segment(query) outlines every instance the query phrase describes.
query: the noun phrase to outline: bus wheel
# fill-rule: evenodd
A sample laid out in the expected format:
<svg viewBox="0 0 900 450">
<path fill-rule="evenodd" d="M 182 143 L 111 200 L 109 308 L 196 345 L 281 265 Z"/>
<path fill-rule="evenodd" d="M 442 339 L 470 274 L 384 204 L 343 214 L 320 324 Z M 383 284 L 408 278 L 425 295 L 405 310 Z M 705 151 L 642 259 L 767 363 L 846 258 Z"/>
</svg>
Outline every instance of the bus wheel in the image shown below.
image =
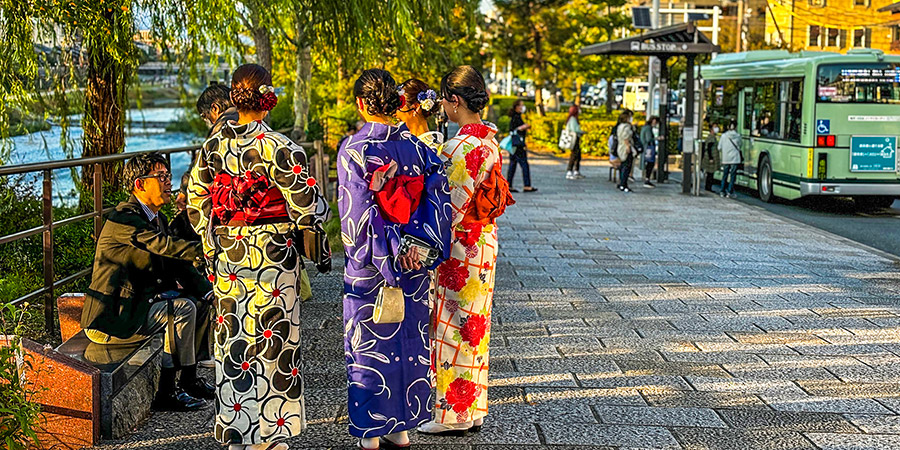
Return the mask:
<svg viewBox="0 0 900 450">
<path fill-rule="evenodd" d="M 868 210 L 882 209 L 891 207 L 894 201 L 894 197 L 888 196 L 860 196 L 856 197 L 853 197 L 854 202 L 859 209 Z"/>
<path fill-rule="evenodd" d="M 772 168 L 768 156 L 763 156 L 760 162 L 757 181 L 758 195 L 761 200 L 767 203 L 771 203 L 774 201 L 775 197 L 773 193 L 773 187 Z"/>
</svg>

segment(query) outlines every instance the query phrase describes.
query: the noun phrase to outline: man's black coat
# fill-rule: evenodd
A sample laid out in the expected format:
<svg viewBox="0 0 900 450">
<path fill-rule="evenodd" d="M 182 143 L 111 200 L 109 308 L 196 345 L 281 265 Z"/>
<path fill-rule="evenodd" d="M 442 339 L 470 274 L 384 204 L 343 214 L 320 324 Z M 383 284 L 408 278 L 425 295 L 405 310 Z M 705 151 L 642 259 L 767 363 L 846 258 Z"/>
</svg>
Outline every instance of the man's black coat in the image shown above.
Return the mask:
<svg viewBox="0 0 900 450">
<path fill-rule="evenodd" d="M 145 323 L 154 297 L 161 293 L 172 290 L 178 290 L 188 297 L 200 299 L 212 290 L 212 284 L 192 264 L 203 259 L 202 245 L 198 242 L 185 241 L 169 235 L 165 217 L 161 214 L 157 215 L 159 223 L 151 222 L 136 197 L 132 196 L 129 200 L 121 203 L 110 213 L 98 239 L 93 268 L 92 281 L 87 293 L 81 320 L 82 328 L 95 329 L 118 338 L 130 338 Z"/>
</svg>

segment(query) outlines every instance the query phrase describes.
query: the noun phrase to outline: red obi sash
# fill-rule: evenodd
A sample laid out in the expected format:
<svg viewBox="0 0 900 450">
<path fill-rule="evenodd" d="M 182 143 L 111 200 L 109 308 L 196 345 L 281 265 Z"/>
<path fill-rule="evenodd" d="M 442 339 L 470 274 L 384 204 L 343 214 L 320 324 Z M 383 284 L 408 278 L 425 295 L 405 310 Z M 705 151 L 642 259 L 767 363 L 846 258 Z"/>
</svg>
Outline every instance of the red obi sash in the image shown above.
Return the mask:
<svg viewBox="0 0 900 450">
<path fill-rule="evenodd" d="M 370 189 L 375 191 L 375 199 L 380 211 L 384 217 L 394 223 L 405 224 L 409 223 L 411 216 L 416 210 L 419 205 L 424 189 L 424 175 L 413 176 L 403 175 L 396 175 L 396 162 L 392 162 L 376 169 L 370 182 Z"/>
<path fill-rule="evenodd" d="M 212 211 L 213 216 L 218 219 L 219 224 L 240 223 L 248 225 L 256 225 L 289 221 L 286 202 L 280 190 L 275 186 L 271 186 L 267 177 L 248 170 L 243 176 L 233 176 L 224 172 L 217 175 L 211 189 Z"/>
</svg>

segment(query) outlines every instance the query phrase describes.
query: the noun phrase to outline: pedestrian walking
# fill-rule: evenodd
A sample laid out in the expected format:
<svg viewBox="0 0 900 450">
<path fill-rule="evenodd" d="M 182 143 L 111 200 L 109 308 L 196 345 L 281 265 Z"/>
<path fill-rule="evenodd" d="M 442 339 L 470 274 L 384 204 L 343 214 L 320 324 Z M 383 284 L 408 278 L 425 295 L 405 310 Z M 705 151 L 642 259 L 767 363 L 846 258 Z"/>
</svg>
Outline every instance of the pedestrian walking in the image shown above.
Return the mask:
<svg viewBox="0 0 900 450">
<path fill-rule="evenodd" d="M 402 106 L 395 112 L 395 117 L 403 123 L 413 135 L 417 136 L 426 145 L 435 150 L 444 142 L 444 135 L 437 131 L 429 131 L 428 119 L 436 112 L 440 110 L 437 93 L 421 80 L 415 79 L 409 79 L 401 84 L 399 92 L 402 99 Z"/>
<path fill-rule="evenodd" d="M 633 121 L 633 112 L 626 109 L 619 115 L 616 126 L 617 146 L 617 157 L 621 162 L 618 189 L 624 192 L 631 192 L 628 183 L 635 156 L 634 136 Z"/>
<path fill-rule="evenodd" d="M 715 172 L 721 168 L 721 160 L 720 153 L 718 149 L 718 143 L 720 135 L 720 129 L 718 124 L 712 123 L 710 127 L 709 132 L 703 143 L 702 152 L 701 168 L 705 174 L 705 190 L 712 192 L 712 187 L 715 182 L 714 176 Z"/>
<path fill-rule="evenodd" d="M 732 120 L 729 124 L 728 129 L 720 138 L 718 144 L 718 149 L 721 153 L 721 161 L 723 173 L 721 183 L 720 196 L 731 198 L 735 197 L 734 188 L 737 172 L 742 164 L 743 160 L 741 152 L 741 136 L 736 130 L 736 121 Z"/>
<path fill-rule="evenodd" d="M 574 143 L 572 146 L 565 179 L 574 180 L 586 178 L 580 173 L 581 151 L 580 145 L 582 135 L 585 134 L 580 125 L 578 117 L 580 113 L 580 108 L 576 105 L 572 105 L 569 109 L 569 113 L 565 127 L 564 132 L 574 136 Z"/>
<path fill-rule="evenodd" d="M 309 175 L 306 151 L 285 136 L 272 130 L 263 120 L 277 102 L 270 73 L 260 65 L 248 64 L 239 67 L 232 76 L 231 98 L 239 113 L 238 121 L 228 121 L 204 143 L 192 171 L 188 191 L 189 216 L 195 231 L 202 237 L 204 248 L 213 261 L 213 282 L 216 301 L 215 350 L 217 387 L 214 437 L 232 450 L 287 450 L 287 444 L 278 441 L 299 435 L 306 428 L 301 353 L 300 314 L 297 298 L 301 264 L 299 251 L 292 245 L 295 230 L 319 227 L 326 220 L 330 210 L 314 179 Z"/>
<path fill-rule="evenodd" d="M 643 186 L 647 188 L 656 188 L 651 179 L 656 160 L 657 146 L 658 139 L 655 128 L 658 127 L 659 119 L 655 116 L 651 116 L 640 130 L 640 138 L 643 148 L 643 161 L 644 165 L 643 172 Z"/>
<path fill-rule="evenodd" d="M 349 434 L 360 439 L 357 446 L 368 450 L 404 448 L 410 446 L 407 431 L 428 420 L 431 401 L 431 382 L 429 326 L 429 294 L 431 279 L 428 272 L 449 256 L 451 203 L 444 167 L 438 155 L 403 127 L 392 126 L 392 116 L 403 103 L 390 73 L 380 69 L 370 69 L 363 72 L 354 84 L 357 112 L 367 122 L 360 132 L 348 139 L 338 153 L 339 207 L 345 254 L 343 313 L 348 390 Z"/>
<path fill-rule="evenodd" d="M 506 176 L 507 181 L 512 185 L 516 171 L 516 165 L 521 166 L 524 187 L 522 192 L 535 192 L 539 190 L 531 185 L 530 169 L 527 157 L 527 150 L 525 144 L 527 131 L 531 126 L 524 122 L 523 115 L 526 111 L 526 106 L 522 100 L 516 100 L 509 112 L 510 119 L 509 132 L 516 134 L 513 138 L 513 147 L 514 151 L 510 153 L 510 161 Z M 517 190 L 511 189 L 512 192 L 518 192 Z"/>
<path fill-rule="evenodd" d="M 488 410 L 488 380 L 491 315 L 498 245 L 498 233 L 495 221 L 513 201 L 501 170 L 501 159 L 497 142 L 494 138 L 498 128 L 481 121 L 479 113 L 486 105 L 488 97 L 482 75 L 471 66 L 460 66 L 444 76 L 441 85 L 444 109 L 450 119 L 461 126 L 459 134 L 442 147 L 441 159 L 449 163 L 449 182 L 452 205 L 453 243 L 449 259 L 437 268 L 434 282 L 436 297 L 432 315 L 433 356 L 436 384 L 436 396 L 433 406 L 433 420 L 417 428 L 422 433 L 442 435 L 464 435 L 470 431 L 479 431 Z"/>
</svg>

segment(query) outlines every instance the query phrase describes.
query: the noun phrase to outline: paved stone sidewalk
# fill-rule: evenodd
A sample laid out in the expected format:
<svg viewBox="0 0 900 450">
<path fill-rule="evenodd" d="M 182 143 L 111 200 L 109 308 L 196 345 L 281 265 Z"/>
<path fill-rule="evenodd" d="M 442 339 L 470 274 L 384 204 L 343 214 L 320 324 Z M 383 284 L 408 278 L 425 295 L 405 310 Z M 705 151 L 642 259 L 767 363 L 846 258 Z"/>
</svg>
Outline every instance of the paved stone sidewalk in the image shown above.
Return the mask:
<svg viewBox="0 0 900 450">
<path fill-rule="evenodd" d="M 894 262 L 842 239 L 769 215 L 762 210 L 716 197 L 687 197 L 673 184 L 623 194 L 606 181 L 606 167 L 586 163 L 587 180 L 566 182 L 561 161 L 535 157 L 531 166 L 538 194 L 517 194 L 518 202 L 502 220 L 491 348 L 490 414 L 482 432 L 463 439 L 411 436 L 416 447 L 498 449 L 531 447 L 649 449 L 900 449 L 900 277 Z M 347 435 L 339 273 L 314 278 L 315 299 L 303 305 L 309 431 L 289 444 L 293 447 L 350 448 L 356 443 Z M 191 414 L 157 414 L 125 441 L 105 443 L 96 449 L 213 449 L 211 409 Z"/>
</svg>

